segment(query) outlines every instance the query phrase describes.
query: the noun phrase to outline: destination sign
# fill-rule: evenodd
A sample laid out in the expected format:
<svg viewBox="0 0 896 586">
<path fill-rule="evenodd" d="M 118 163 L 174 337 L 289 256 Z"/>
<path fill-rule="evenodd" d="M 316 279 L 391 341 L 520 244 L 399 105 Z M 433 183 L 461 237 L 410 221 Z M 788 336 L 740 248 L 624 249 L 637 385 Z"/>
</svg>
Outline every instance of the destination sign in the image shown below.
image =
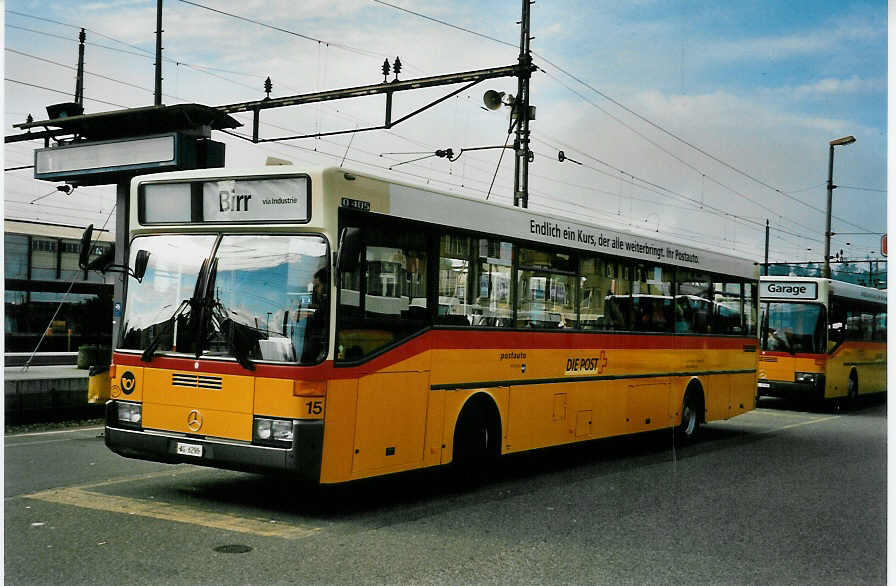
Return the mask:
<svg viewBox="0 0 896 586">
<path fill-rule="evenodd" d="M 815 300 L 818 296 L 818 284 L 814 282 L 774 281 L 760 281 L 760 298 L 767 298 L 806 299 Z"/>
<path fill-rule="evenodd" d="M 140 222 L 147 224 L 172 223 L 228 223 L 277 222 L 304 223 L 310 221 L 310 180 L 303 176 L 288 176 L 257 179 L 225 179 L 200 181 L 147 183 L 141 186 L 139 197 Z"/>
<path fill-rule="evenodd" d="M 257 180 L 226 180 L 204 183 L 202 196 L 203 210 L 203 220 L 208 222 L 281 221 L 294 221 L 305 222 L 309 220 L 307 179 L 300 177 Z"/>
</svg>

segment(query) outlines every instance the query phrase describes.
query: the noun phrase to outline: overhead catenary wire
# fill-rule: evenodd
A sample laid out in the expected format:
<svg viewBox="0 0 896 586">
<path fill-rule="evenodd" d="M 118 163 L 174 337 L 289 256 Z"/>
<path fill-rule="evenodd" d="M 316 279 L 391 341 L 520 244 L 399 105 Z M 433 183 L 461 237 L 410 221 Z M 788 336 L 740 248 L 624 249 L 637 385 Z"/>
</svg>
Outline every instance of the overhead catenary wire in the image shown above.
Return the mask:
<svg viewBox="0 0 896 586">
<path fill-rule="evenodd" d="M 18 80 L 4 77 L 5 81 L 43 90 L 66 95 L 71 95 L 71 92 L 68 92 L 47 87 Z M 90 98 L 85 96 L 84 99 L 108 105 L 126 109 L 129 107 L 120 104 L 94 98 Z"/>
<path fill-rule="evenodd" d="M 117 40 L 112 37 L 109 37 L 107 36 L 109 35 L 104 35 L 106 36 L 109 38 L 113 38 L 112 39 L 117 41 Z M 60 22 L 58 21 L 51 21 L 54 22 L 58 23 Z M 397 133 L 391 133 L 394 135 Z M 64 23 L 59 23 L 61 24 L 66 24 Z M 72 25 L 67 25 L 70 26 L 74 26 Z M 231 80 L 226 80 L 229 81 L 233 81 Z M 120 41 L 118 41 L 118 42 L 122 42 Z M 133 45 L 128 45 L 131 46 Z M 235 81 L 234 83 L 236 83 Z M 149 91 L 148 89 L 147 91 Z M 402 136 L 401 138 L 403 138 Z M 399 136 L 400 138 L 400 135 Z"/>
<path fill-rule="evenodd" d="M 584 157 L 590 159 L 616 171 L 622 175 L 626 175 L 641 182 L 666 192 L 676 197 L 687 200 L 699 205 L 701 209 L 706 208 L 710 208 L 727 216 L 734 217 L 742 217 L 709 204 L 704 201 L 699 201 L 692 197 L 687 196 L 655 183 L 635 176 L 634 175 L 593 156 L 574 147 L 566 146 L 565 148 L 573 150 L 580 153 Z M 809 240 L 822 241 L 803 235 L 798 235 L 792 232 L 787 231 L 787 233 Z M 554 147 L 542 139 L 537 138 L 536 141 L 541 142 L 558 150 L 558 147 Z M 811 231 L 811 228 L 798 223 L 793 222 L 799 227 Z M 586 166 L 590 169 L 602 174 L 606 173 L 592 167 Z M 625 180 L 625 182 L 637 186 L 638 184 Z M 773 214 L 777 217 L 781 217 L 780 214 Z M 780 226 L 777 230 L 784 231 Z M 773 211 L 768 208 L 764 208 L 769 211 Z M 755 220 L 750 223 L 756 223 Z"/>
<path fill-rule="evenodd" d="M 820 209 L 792 196 L 780 188 L 775 187 L 747 172 L 731 164 L 672 132 L 642 115 L 568 71 L 542 55 L 533 51 L 533 55 L 553 67 L 560 72 L 642 121 L 715 162 L 756 183 L 815 211 L 821 211 Z M 414 11 L 380 0 L 372 0 L 376 3 L 393 8 L 436 23 L 508 46 L 516 46 L 503 40 Z M 623 123 L 628 128 L 668 154 L 696 171 L 700 171 L 636 131 L 631 127 Z M 769 209 L 741 193 L 713 179 L 716 183 L 735 194 L 765 209 Z M 597 108 L 622 123 L 619 119 L 592 103 Z M 839 220 L 861 228 L 865 228 L 839 218 Z M 795 225 L 806 228 L 795 221 L 791 220 Z M 565 86 L 584 99 L 585 98 L 567 86 Z"/>
<path fill-rule="evenodd" d="M 686 199 L 693 201 L 693 199 L 673 192 L 663 187 L 646 181 L 642 179 L 637 179 L 639 180 L 670 193 L 674 193 L 677 197 L 683 197 Z M 744 220 L 737 215 L 714 208 L 715 211 L 725 216 L 736 219 Z M 618 169 L 616 170 L 622 173 L 627 174 L 634 179 L 636 179 L 635 176 Z M 60 90 L 54 90 L 51 88 L 42 88 L 61 93 L 67 93 Z M 780 231 L 796 236 L 801 236 L 790 232 L 779 229 Z M 494 178 L 493 177 L 492 185 L 487 193 L 487 197 L 489 195 L 494 182 Z M 610 167 L 616 169 L 615 168 L 602 161 L 598 160 L 598 161 Z M 239 136 L 242 138 L 246 138 L 248 137 L 243 137 L 233 132 L 234 136 Z M 497 168 L 494 175 L 497 176 Z M 632 184 L 637 186 L 637 184 L 632 182 Z M 754 220 L 752 223 L 757 224 Z M 710 208 L 713 206 L 705 206 Z M 89 97 L 84 99 L 90 99 Z M 14 79 L 10 81 L 15 81 Z M 389 169 L 391 170 L 391 166 Z M 506 148 L 506 142 L 505 145 Z"/>
<path fill-rule="evenodd" d="M 664 229 L 664 233 L 668 235 L 677 235 L 696 243 L 700 246 L 717 245 L 719 240 L 700 237 L 692 232 L 673 231 Z M 562 205 L 568 205 L 571 209 L 563 209 L 562 207 L 546 205 L 538 205 L 537 208 L 557 212 L 565 216 L 573 216 L 581 211 L 576 209 L 578 205 L 576 202 L 570 202 L 563 200 L 556 200 Z M 318 155 L 339 158 L 339 154 L 327 152 L 317 148 L 313 148 L 283 142 L 280 146 L 303 150 Z M 383 170 L 389 170 L 381 165 L 355 159 L 348 159 L 359 164 Z M 396 169 L 393 171 L 419 179 L 425 179 L 428 183 L 432 178 Z M 617 219 L 611 216 L 604 220 L 619 224 L 619 228 L 625 229 L 625 223 L 612 222 Z M 466 186 L 467 191 L 476 192 L 485 195 L 486 191 Z M 461 186 L 442 180 L 437 180 L 436 182 L 455 187 Z M 233 134 L 244 140 L 250 140 L 250 137 L 228 132 L 228 134 Z M 728 243 L 738 244 L 742 243 L 728 239 Z M 507 196 L 507 204 L 511 198 Z"/>
<path fill-rule="evenodd" d="M 368 57 L 379 58 L 388 57 L 387 55 L 354 47 L 341 43 L 316 38 L 312 36 L 243 16 L 218 9 L 202 4 L 188 0 L 178 0 L 181 2 L 196 7 L 266 28 L 287 34 L 330 47 L 338 48 L 349 52 Z"/>
<path fill-rule="evenodd" d="M 71 291 L 78 276 L 78 272 L 75 271 L 62 298 L 59 302 L 56 309 L 47 326 L 44 330 L 33 351 L 23 366 L 22 371 L 26 371 L 30 366 L 32 361 L 48 332 L 52 330 L 52 325 Z M 115 211 L 114 205 L 102 227 L 98 232 L 96 239 L 87 244 L 92 248 L 99 237 L 99 233 L 105 230 L 105 228 Z"/>
<path fill-rule="evenodd" d="M 416 176 L 419 178 L 424 179 L 425 179 L 428 183 L 430 179 L 429 177 L 421 176 Z M 692 232 L 691 234 L 684 235 L 693 239 L 695 238 L 695 236 Z M 730 216 L 732 214 L 725 213 L 725 214 Z M 240 136 L 235 133 L 234 134 L 236 136 Z M 245 139 L 248 137 L 240 137 Z M 481 192 L 486 194 L 489 192 Z M 444 182 L 444 183 L 449 184 L 448 182 Z M 60 90 L 55 90 L 58 91 Z M 63 93 L 65 92 L 60 92 Z M 364 163 L 367 164 L 369 163 Z"/>
<path fill-rule="evenodd" d="M 103 33 L 94 29 L 30 14 L 23 13 L 8 9 L 5 12 L 20 16 L 64 26 L 78 30 L 83 29 L 91 34 L 104 38 L 139 51 L 136 53 L 105 45 L 98 44 L 92 41 L 86 41 L 85 44 L 142 57 L 155 58 L 154 50 L 144 48 Z M 258 74 L 194 64 L 189 64 L 163 55 L 163 60 L 172 63 L 236 75 L 255 77 L 265 77 Z M 69 37 L 9 24 L 7 22 L 8 27 L 54 37 L 73 42 L 77 42 L 77 40 Z"/>
<path fill-rule="evenodd" d="M 77 67 L 72 66 L 56 61 L 48 59 L 35 55 L 7 47 L 5 47 L 5 51 L 11 53 L 58 66 L 77 71 Z M 129 87 L 152 93 L 153 89 L 131 83 L 112 77 L 84 70 L 84 74 L 92 76 Z M 168 97 L 183 101 L 186 99 L 175 96 L 164 94 Z"/>
<path fill-rule="evenodd" d="M 724 217 L 732 221 L 737 222 L 743 223 L 749 229 L 755 230 L 758 234 L 765 228 L 760 224 L 759 220 L 753 220 L 732 214 L 729 212 L 722 210 L 715 212 L 710 210 L 704 209 L 707 213 L 715 213 L 721 217 Z M 316 147 L 312 149 L 304 147 L 298 147 L 298 145 L 286 145 L 298 148 L 305 148 L 310 152 L 320 152 Z M 295 132 L 294 130 L 273 124 L 270 125 L 289 132 Z M 790 232 L 786 233 L 798 238 L 803 238 L 802 235 Z M 234 133 L 234 135 L 245 140 L 249 140 L 249 137 L 241 135 Z M 421 154 L 433 152 L 431 151 L 413 151 L 414 154 L 419 153 Z M 383 169 L 383 167 L 378 165 L 362 162 L 364 164 L 369 164 L 374 167 L 378 168 Z M 324 140 L 320 142 L 329 142 L 335 146 L 339 146 L 339 143 Z M 644 189 L 645 187 L 634 182 L 631 184 Z M 455 184 L 451 184 L 450 182 L 443 182 L 444 184 L 448 185 L 452 185 L 455 187 L 459 187 Z M 661 186 L 657 186 L 658 189 L 664 190 L 668 192 L 669 190 Z M 364 151 L 363 149 L 355 149 L 368 154 L 373 154 L 368 151 Z M 567 199 L 566 202 L 572 205 L 579 205 L 575 202 L 569 202 Z M 555 194 L 551 197 L 556 200 L 558 199 Z M 381 156 L 387 153 L 381 153 L 375 156 Z M 690 235 L 691 238 L 695 238 L 692 232 Z M 648 188 L 648 191 L 653 191 L 653 190 Z M 660 191 L 656 191 L 656 193 L 660 194 Z M 633 176 L 632 175 L 633 179 L 638 179 Z M 488 193 L 484 191 L 480 193 Z M 817 242 L 821 242 L 820 240 L 816 240 Z M 577 212 L 573 212 L 572 211 L 573 215 Z M 714 242 L 712 241 L 705 241 L 708 242 Z M 427 178 L 427 182 L 430 180 Z M 538 195 L 544 195 L 543 193 Z M 566 213 L 571 213 L 569 212 L 563 212 Z M 598 170 L 598 172 L 603 172 Z M 707 206 L 704 206 L 705 209 Z M 629 224 L 630 226 L 633 224 Z M 624 171 L 621 172 L 625 173 Z M 534 193 L 538 194 L 537 192 Z"/>
<path fill-rule="evenodd" d="M 757 220 L 747 220 L 742 216 L 736 215 L 711 205 L 704 202 L 700 202 L 695 198 L 682 194 L 660 185 L 638 177 L 627 172 L 586 153 L 580 153 L 585 157 L 613 169 L 622 175 L 626 175 L 645 184 L 674 196 L 696 204 L 699 204 L 701 208 L 706 208 L 730 217 L 736 217 L 754 224 L 758 224 Z M 586 165 L 587 168 L 600 173 L 607 174 L 607 173 Z M 810 237 L 796 234 L 791 232 L 788 233 L 808 239 L 812 239 Z M 634 182 L 625 180 L 626 182 L 639 187 L 643 187 Z M 541 142 L 546 142 L 540 139 L 537 139 Z M 815 241 L 822 242 L 820 239 Z"/>
<path fill-rule="evenodd" d="M 727 191 L 773 214 L 779 215 L 776 210 L 740 192 L 716 179 L 669 150 L 636 129 L 616 116 L 602 108 L 576 90 L 565 86 L 568 89 L 577 95 L 584 101 L 618 122 L 629 130 L 637 135 L 684 166 L 692 170 Z M 811 228 L 791 218 L 787 219 L 796 226 L 806 230 L 811 230 Z M 578 151 L 585 156 L 591 156 L 585 153 Z M 546 74 L 554 80 L 553 76 Z"/>
<path fill-rule="evenodd" d="M 260 75 L 237 72 L 188 63 L 170 58 L 163 57 L 163 61 L 174 64 L 180 67 L 185 67 L 194 71 L 250 89 L 257 90 L 257 88 L 228 78 L 213 72 L 218 71 L 236 75 L 250 75 L 264 80 L 264 76 Z M 129 51 L 122 49 L 87 41 L 86 45 L 146 59 L 154 59 L 154 55 Z M 77 44 L 76 40 L 60 35 L 13 25 L 6 24 L 7 28 L 19 29 L 38 34 L 61 39 Z"/>
<path fill-rule="evenodd" d="M 493 40 L 497 40 L 486 35 L 480 35 Z M 384 2 L 378 2 L 381 4 L 389 5 L 388 3 Z M 503 43 L 508 45 L 509 46 L 516 46 L 509 43 Z M 190 2 L 186 2 L 189 4 L 193 4 L 196 5 L 197 3 Z M 467 29 L 462 29 L 462 27 L 455 27 L 457 28 L 461 28 L 461 30 L 465 30 Z M 732 216 L 737 217 L 732 214 L 727 215 Z M 475 31 L 471 31 L 467 30 L 467 32 L 473 32 Z M 722 212 L 726 214 L 728 213 L 726 212 Z M 445 24 L 449 24 L 447 23 L 442 23 Z M 233 81 L 231 80 L 226 80 L 229 81 Z M 429 180 L 429 178 L 426 179 Z M 292 32 L 294 31 L 289 31 Z M 634 182 L 633 185 L 635 184 Z M 642 200 L 645 201 L 647 200 Z M 660 204 L 655 204 L 658 205 Z"/>
<path fill-rule="evenodd" d="M 518 49 L 518 45 L 504 41 L 495 37 L 466 28 L 455 25 L 446 21 L 435 18 L 382 0 L 371 0 L 374 2 L 433 22 L 480 37 L 486 39 Z"/>
</svg>

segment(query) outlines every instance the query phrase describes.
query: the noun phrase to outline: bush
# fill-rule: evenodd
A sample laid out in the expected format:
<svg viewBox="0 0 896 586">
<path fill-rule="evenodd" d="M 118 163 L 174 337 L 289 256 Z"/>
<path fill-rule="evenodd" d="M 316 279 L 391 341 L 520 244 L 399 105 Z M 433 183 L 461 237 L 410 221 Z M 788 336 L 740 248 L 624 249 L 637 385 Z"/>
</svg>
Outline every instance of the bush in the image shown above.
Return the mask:
<svg viewBox="0 0 896 586">
<path fill-rule="evenodd" d="M 92 366 L 99 365 L 107 365 L 111 363 L 111 348 L 105 346 L 87 345 L 83 345 L 78 348 L 77 369 L 88 369 Z"/>
</svg>

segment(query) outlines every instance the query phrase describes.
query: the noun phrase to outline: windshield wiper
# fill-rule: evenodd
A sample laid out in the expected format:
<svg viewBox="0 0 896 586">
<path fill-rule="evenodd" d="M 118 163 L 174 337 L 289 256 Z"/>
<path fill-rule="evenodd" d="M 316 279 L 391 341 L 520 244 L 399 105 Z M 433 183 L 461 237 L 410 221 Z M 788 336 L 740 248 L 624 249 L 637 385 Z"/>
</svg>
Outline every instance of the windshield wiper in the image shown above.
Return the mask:
<svg viewBox="0 0 896 586">
<path fill-rule="evenodd" d="M 193 294 L 190 298 L 182 300 L 177 309 L 167 321 L 167 327 L 163 330 L 156 334 L 141 356 L 141 360 L 145 362 L 151 361 L 163 337 L 172 330 L 173 325 L 182 313 L 188 308 L 192 308 L 197 304 L 201 289 L 201 285 L 204 277 L 208 269 L 208 259 L 204 259 L 199 272 L 194 288 Z M 176 345 L 176 340 L 173 340 L 172 346 Z"/>
<path fill-rule="evenodd" d="M 238 363 L 244 368 L 251 371 L 255 370 L 254 362 L 249 358 L 249 354 L 257 339 L 253 339 L 249 331 L 253 329 L 239 323 L 229 317 L 230 311 L 214 299 L 214 293 L 217 274 L 218 259 L 213 259 L 208 272 L 208 281 L 206 285 L 200 308 L 200 317 L 197 327 L 197 335 L 196 358 L 200 357 L 210 332 L 213 318 L 218 322 L 218 327 Z"/>
<path fill-rule="evenodd" d="M 190 307 L 191 303 L 191 299 L 184 299 L 169 319 L 165 323 L 165 328 L 161 331 L 157 333 L 146 348 L 141 356 L 141 360 L 149 363 L 152 359 L 162 339 L 165 335 L 171 332 L 173 325 L 186 308 Z M 172 345 L 176 345 L 176 340 L 174 340 Z"/>
<path fill-rule="evenodd" d="M 219 303 L 214 303 L 215 317 L 219 324 L 219 329 L 224 339 L 228 345 L 238 363 L 246 369 L 251 371 L 255 371 L 255 364 L 249 357 L 250 352 L 260 338 L 256 330 L 235 320 L 228 315 L 232 312 Z"/>
</svg>

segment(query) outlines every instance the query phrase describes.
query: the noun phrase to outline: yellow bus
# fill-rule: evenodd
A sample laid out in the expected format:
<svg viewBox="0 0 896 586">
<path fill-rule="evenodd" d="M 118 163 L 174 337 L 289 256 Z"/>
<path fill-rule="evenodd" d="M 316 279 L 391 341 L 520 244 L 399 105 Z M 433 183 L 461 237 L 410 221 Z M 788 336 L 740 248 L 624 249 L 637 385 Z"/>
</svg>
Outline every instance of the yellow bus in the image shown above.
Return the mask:
<svg viewBox="0 0 896 586">
<path fill-rule="evenodd" d="M 886 359 L 887 295 L 885 291 L 828 279 L 805 277 L 763 277 L 760 282 L 761 322 L 761 352 L 757 385 L 759 396 L 788 397 L 810 401 L 829 399 L 845 400 L 854 404 L 858 395 L 886 392 Z"/>
<path fill-rule="evenodd" d="M 130 197 L 130 279 L 110 380 L 105 429 L 106 446 L 125 457 L 253 471 L 286 472 L 323 485 L 445 464 L 481 465 L 500 455 L 637 432 L 675 427 L 684 442 L 694 437 L 703 422 L 730 418 L 754 408 L 758 351 L 758 270 L 755 262 L 568 219 L 404 184 L 338 168 L 302 172 L 285 166 L 242 171 L 214 169 L 143 176 L 133 179 Z"/>
</svg>

